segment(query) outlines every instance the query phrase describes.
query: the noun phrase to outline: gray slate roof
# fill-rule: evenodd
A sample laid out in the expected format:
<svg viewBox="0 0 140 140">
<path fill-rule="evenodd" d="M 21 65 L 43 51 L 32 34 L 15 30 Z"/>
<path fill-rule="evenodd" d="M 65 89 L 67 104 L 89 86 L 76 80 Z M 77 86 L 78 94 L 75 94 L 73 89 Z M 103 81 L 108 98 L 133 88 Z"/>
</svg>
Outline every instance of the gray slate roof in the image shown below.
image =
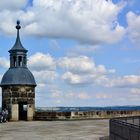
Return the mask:
<svg viewBox="0 0 140 140">
<path fill-rule="evenodd" d="M 0 86 L 13 85 L 29 85 L 36 86 L 36 83 L 34 77 L 31 72 L 30 72 L 28 68 L 18 67 L 20 68 L 9 68 L 9 69 L 4 75 L 2 79 L 1 84 Z"/>
<path fill-rule="evenodd" d="M 17 36 L 16 41 L 14 45 L 9 51 L 9 52 L 18 51 L 27 52 L 27 51 L 23 46 L 20 40 L 19 34 L 19 30 L 17 33 Z"/>
</svg>

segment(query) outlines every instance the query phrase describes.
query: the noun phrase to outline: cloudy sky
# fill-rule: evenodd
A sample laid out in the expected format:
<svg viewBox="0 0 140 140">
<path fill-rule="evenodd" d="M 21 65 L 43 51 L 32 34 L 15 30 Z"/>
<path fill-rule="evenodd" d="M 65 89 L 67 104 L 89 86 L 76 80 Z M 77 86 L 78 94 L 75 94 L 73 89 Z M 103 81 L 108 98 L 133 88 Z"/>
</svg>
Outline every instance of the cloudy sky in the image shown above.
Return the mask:
<svg viewBox="0 0 140 140">
<path fill-rule="evenodd" d="M 16 36 L 16 20 L 19 19 L 22 27 L 21 32 L 21 39 L 24 47 L 29 50 L 28 55 L 28 66 L 34 75 L 37 83 L 36 94 L 36 106 L 97 106 L 132 105 L 140 105 L 140 26 L 140 0 L 19 0 L 6 0 L 1 0 L 0 3 L 0 80 L 5 72 L 9 67 L 9 55 L 8 51 L 14 44 Z"/>
</svg>

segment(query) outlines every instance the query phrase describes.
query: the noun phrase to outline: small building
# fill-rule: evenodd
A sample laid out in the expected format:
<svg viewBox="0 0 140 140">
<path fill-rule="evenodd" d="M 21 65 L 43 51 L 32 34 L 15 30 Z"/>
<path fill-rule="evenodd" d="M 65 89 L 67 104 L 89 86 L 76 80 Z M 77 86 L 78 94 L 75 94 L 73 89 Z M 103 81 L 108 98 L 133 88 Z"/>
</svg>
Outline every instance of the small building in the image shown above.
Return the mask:
<svg viewBox="0 0 140 140">
<path fill-rule="evenodd" d="M 16 41 L 13 47 L 9 50 L 10 56 L 10 67 L 7 72 L 3 75 L 0 86 L 2 87 L 2 109 L 7 108 L 9 112 L 9 118 L 11 121 L 26 120 L 33 120 L 35 108 L 35 91 L 36 83 L 33 75 L 29 70 L 27 67 L 27 54 L 28 50 L 25 49 L 22 44 L 20 40 L 20 38 L 19 31 L 21 27 L 20 25 L 20 21 L 17 21 L 17 27 L 16 25 L 17 32 L 17 36 Z"/>
</svg>

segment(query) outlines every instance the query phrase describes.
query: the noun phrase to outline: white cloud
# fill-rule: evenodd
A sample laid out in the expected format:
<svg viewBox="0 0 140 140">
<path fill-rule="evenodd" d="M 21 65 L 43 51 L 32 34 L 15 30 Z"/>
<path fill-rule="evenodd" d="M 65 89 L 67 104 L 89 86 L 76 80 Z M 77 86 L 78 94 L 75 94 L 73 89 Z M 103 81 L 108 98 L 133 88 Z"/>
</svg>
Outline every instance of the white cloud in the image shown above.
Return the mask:
<svg viewBox="0 0 140 140">
<path fill-rule="evenodd" d="M 86 93 L 79 93 L 78 96 L 79 100 L 80 99 L 86 100 L 84 99 L 90 99 L 92 97 L 90 96 Z"/>
<path fill-rule="evenodd" d="M 34 70 L 39 71 L 44 70 L 42 71 L 47 70 L 55 70 L 56 66 L 55 62 L 53 58 L 50 54 L 44 54 L 39 52 L 29 57 L 29 63 L 28 61 L 29 68 L 33 69 Z"/>
<path fill-rule="evenodd" d="M 140 27 L 139 29 L 140 21 L 140 15 L 138 15 L 132 12 L 128 12 L 127 15 L 127 17 L 128 29 L 127 28 L 129 35 L 130 39 L 134 42 L 140 42 L 139 40 L 140 36 Z"/>
<path fill-rule="evenodd" d="M 97 68 L 99 74 L 106 74 L 107 72 L 107 71 L 104 65 L 99 65 Z"/>
<path fill-rule="evenodd" d="M 114 21 L 117 21 L 117 16 L 119 13 L 123 6 L 123 5 L 120 4 L 116 5 L 114 4 L 110 1 L 95 0 L 93 1 L 89 0 L 73 1 L 75 0 L 69 1 L 63 1 L 65 0 L 60 1 L 42 0 L 34 0 L 33 3 L 34 6 L 32 10 L 37 15 L 35 16 L 40 15 L 38 19 L 35 19 L 35 22 L 24 28 L 30 30 L 29 34 L 30 33 L 35 34 L 38 36 L 47 36 L 45 35 L 52 37 L 73 38 L 71 39 L 79 40 L 79 42 L 98 43 L 106 42 L 108 43 L 115 42 L 121 39 L 124 33 L 124 28 Z M 48 18 L 44 19 L 44 13 L 46 17 Z M 109 39 L 113 36 L 116 36 L 112 39 Z"/>
<path fill-rule="evenodd" d="M 0 57 L 0 67 L 7 68 L 9 68 L 10 64 L 10 62 L 4 57 Z"/>
<path fill-rule="evenodd" d="M 124 76 L 120 78 L 115 78 L 117 79 L 112 80 L 111 84 L 112 86 L 121 87 L 128 87 L 135 86 L 139 86 L 140 82 L 140 76 L 134 75 L 127 75 L 129 76 Z"/>
<path fill-rule="evenodd" d="M 139 86 L 140 82 L 140 76 L 136 75 L 126 75 L 119 77 L 112 77 L 114 78 L 109 77 L 109 74 L 113 74 L 115 73 L 115 69 L 106 69 L 104 65 L 97 65 L 96 67 L 94 60 L 86 56 L 68 57 L 64 57 L 60 58 L 57 60 L 52 57 L 48 54 L 47 55 L 40 53 L 36 53 L 36 54 L 30 57 L 29 65 L 32 69 L 38 84 L 44 84 L 54 82 L 58 77 L 59 79 L 58 74 L 61 74 L 61 78 L 69 84 L 72 85 L 80 85 L 85 84 L 87 85 L 92 84 L 101 86 L 105 87 L 128 88 L 135 88 Z M 56 73 L 58 72 L 59 69 L 60 73 Z M 55 67 L 58 66 L 60 67 Z"/>
<path fill-rule="evenodd" d="M 63 57 L 58 60 L 58 66 L 64 70 L 64 74 L 62 75 L 62 79 L 66 81 L 67 83 L 72 84 L 91 84 L 96 83 L 97 80 L 99 82 L 100 79 L 101 81 L 104 79 L 101 79 L 109 74 L 115 73 L 115 69 L 109 69 L 107 70 L 104 65 L 100 65 L 96 66 L 94 60 L 86 56 L 78 56 L 76 57 Z"/>
<path fill-rule="evenodd" d="M 140 93 L 139 95 L 140 91 L 138 94 L 138 89 L 137 91 L 135 90 L 136 91 L 132 90 L 130 94 L 129 93 L 127 99 L 128 97 L 129 101 L 140 101 Z"/>
<path fill-rule="evenodd" d="M 92 54 L 92 55 L 100 49 L 100 46 L 98 45 L 94 45 L 82 44 L 78 44 L 78 45 L 72 48 L 68 49 L 68 51 L 67 55 L 70 56 L 85 55 L 87 55 Z"/>
<path fill-rule="evenodd" d="M 132 88 L 130 91 L 131 93 L 136 94 L 140 94 L 140 88 Z"/>
<path fill-rule="evenodd" d="M 80 92 L 69 92 L 63 96 L 67 99 L 75 99 L 73 98 L 77 99 L 81 99 L 84 100 L 92 98 L 92 96 L 85 92 L 82 92 L 78 91 Z"/>
<path fill-rule="evenodd" d="M 94 76 L 95 78 L 96 73 L 96 69 L 95 64 L 93 60 L 86 56 L 79 56 L 75 57 L 63 57 L 59 59 L 57 63 L 58 63 L 58 66 L 64 70 L 64 74 L 62 75 L 62 79 L 66 81 L 67 83 L 72 84 L 87 84 L 91 83 L 91 82 L 93 78 Z"/>
<path fill-rule="evenodd" d="M 4 10 L 0 12 L 0 20 L 1 18 L 0 27 L 0 31 L 9 36 L 9 35 L 13 35 L 14 34 L 15 35 L 16 34 L 15 25 L 18 18 L 19 20 L 20 15 L 21 15 L 25 12 L 21 11 L 18 11 L 14 12 L 16 11 L 11 11 L 7 9 L 8 10 Z"/>
<path fill-rule="evenodd" d="M 112 73 L 112 74 L 116 73 L 116 70 L 114 69 L 110 69 L 109 68 L 108 73 Z"/>
<path fill-rule="evenodd" d="M 125 76 L 113 78 L 112 79 L 107 77 L 108 76 L 103 76 L 97 79 L 96 82 L 97 84 L 107 87 L 111 87 L 126 88 L 139 87 L 140 81 L 140 76 L 136 75 L 125 75 Z"/>
<path fill-rule="evenodd" d="M 74 74 L 70 72 L 67 72 L 62 75 L 62 79 L 66 81 L 67 83 L 76 85 L 81 84 L 88 84 L 92 83 L 94 76 L 95 75 L 86 75 L 88 74 L 84 75 Z"/>
<path fill-rule="evenodd" d="M 11 0 L 1 0 L 0 3 L 0 11 L 5 9 L 12 10 L 18 10 L 26 5 L 27 1 L 28 0 L 12 0 L 12 3 Z M 9 17 L 8 16 L 8 18 L 9 18 Z"/>
<path fill-rule="evenodd" d="M 100 99 L 108 99 L 112 97 L 110 94 L 104 93 L 97 93 L 95 96 L 95 98 Z"/>
<path fill-rule="evenodd" d="M 89 73 L 93 72 L 92 73 L 96 71 L 95 66 L 95 65 L 94 61 L 86 56 L 78 56 L 76 57 L 63 57 L 58 60 L 58 66 L 68 71 L 71 71 L 75 73 Z"/>
<path fill-rule="evenodd" d="M 0 82 L 2 78 L 2 77 L 1 73 L 0 76 Z"/>
<path fill-rule="evenodd" d="M 60 97 L 60 94 L 58 92 L 54 92 L 53 94 L 52 92 L 52 98 L 56 98 Z"/>
<path fill-rule="evenodd" d="M 56 63 L 53 57 L 49 54 L 45 54 L 38 52 L 29 57 L 29 61 L 28 62 L 29 67 L 31 70 L 36 80 L 38 86 L 37 87 L 37 93 L 43 97 L 39 97 L 41 98 L 46 97 L 46 91 L 48 94 L 49 90 L 48 92 L 48 86 L 50 86 L 54 84 L 54 82 L 58 77 L 58 73 L 56 71 Z M 42 94 L 43 92 L 43 96 Z"/>
<path fill-rule="evenodd" d="M 49 71 L 45 70 L 47 71 L 43 70 L 45 71 L 33 71 L 33 73 L 37 82 L 40 83 L 49 83 L 54 81 L 57 77 L 58 76 L 56 72 L 54 71 Z"/>
<path fill-rule="evenodd" d="M 95 81 L 96 84 L 102 86 L 109 87 L 109 83 L 110 85 L 109 81 L 110 82 L 107 76 L 105 75 L 101 75 L 103 76 L 99 76 Z"/>
<path fill-rule="evenodd" d="M 75 75 L 70 72 L 66 72 L 62 77 L 62 79 L 66 80 L 67 82 L 73 84 L 77 84 L 82 83 L 81 78 L 79 75 Z"/>
<path fill-rule="evenodd" d="M 62 91 L 61 91 L 57 89 L 53 89 L 49 92 L 51 92 L 51 96 L 52 98 L 56 98 L 57 99 L 62 97 L 63 99 Z"/>
<path fill-rule="evenodd" d="M 44 88 L 46 87 L 46 84 L 42 83 L 38 83 L 37 86 L 37 87 Z"/>
<path fill-rule="evenodd" d="M 29 8 L 24 11 L 20 10 L 15 13 L 15 12 L 10 11 L 10 8 L 7 8 L 7 11 L 3 10 L 0 14 L 1 24 L 1 30 L 8 34 L 14 32 L 15 29 L 11 30 L 16 19 L 16 18 L 20 18 L 23 23 L 24 27 L 23 33 L 28 34 L 35 36 L 40 36 L 56 38 L 67 38 L 75 40 L 79 42 L 92 44 L 105 43 L 113 43 L 118 41 L 122 38 L 125 33 L 125 28 L 118 23 L 117 17 L 121 11 L 124 6 L 124 3 L 115 4 L 111 1 L 99 0 L 83 0 L 77 1 L 73 0 L 69 1 L 63 0 L 58 1 L 56 0 L 33 0 L 33 6 Z M 21 2 L 18 2 L 15 0 L 16 5 L 20 6 Z M 23 4 L 25 0 L 22 0 L 22 4 Z"/>
</svg>

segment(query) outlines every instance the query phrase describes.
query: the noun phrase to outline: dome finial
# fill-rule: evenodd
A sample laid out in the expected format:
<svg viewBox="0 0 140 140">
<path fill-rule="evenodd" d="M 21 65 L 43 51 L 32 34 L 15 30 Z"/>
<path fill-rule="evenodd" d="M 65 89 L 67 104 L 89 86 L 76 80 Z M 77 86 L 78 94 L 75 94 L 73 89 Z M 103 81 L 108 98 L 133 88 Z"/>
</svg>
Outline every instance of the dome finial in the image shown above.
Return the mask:
<svg viewBox="0 0 140 140">
<path fill-rule="evenodd" d="M 16 24 L 17 34 L 16 41 L 14 45 L 9 51 L 9 53 L 12 53 L 16 51 L 17 52 L 22 52 L 20 51 L 27 53 L 27 51 L 23 46 L 20 40 L 20 36 L 19 29 L 21 28 L 20 23 L 19 19 L 18 21 L 17 19 L 17 26 Z"/>
<path fill-rule="evenodd" d="M 20 24 L 20 20 L 17 20 L 17 24 L 16 28 L 18 31 L 21 27 Z"/>
</svg>

